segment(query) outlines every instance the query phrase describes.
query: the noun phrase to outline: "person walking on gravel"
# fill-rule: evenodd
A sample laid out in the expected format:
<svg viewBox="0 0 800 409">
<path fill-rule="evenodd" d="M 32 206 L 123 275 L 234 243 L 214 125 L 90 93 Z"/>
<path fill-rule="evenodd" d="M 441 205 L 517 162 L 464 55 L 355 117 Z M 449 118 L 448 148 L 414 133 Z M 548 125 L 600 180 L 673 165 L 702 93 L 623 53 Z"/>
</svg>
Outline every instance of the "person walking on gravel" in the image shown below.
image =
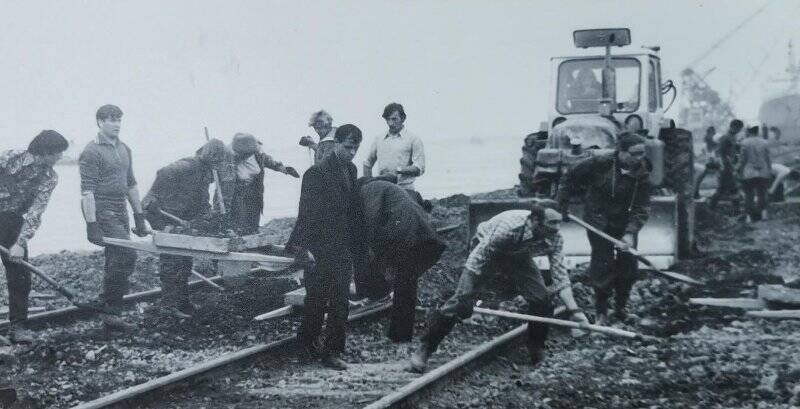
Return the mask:
<svg viewBox="0 0 800 409">
<path fill-rule="evenodd" d="M 709 200 L 709 208 L 715 209 L 720 199 L 725 198 L 730 198 L 733 206 L 734 214 L 739 214 L 740 199 L 741 199 L 738 185 L 735 174 L 735 170 L 739 146 L 737 140 L 737 136 L 743 127 L 743 121 L 735 119 L 730 122 L 728 132 L 719 139 L 717 147 L 717 155 L 721 162 L 721 168 L 718 179 L 718 188 Z"/>
<path fill-rule="evenodd" d="M 338 128 L 335 135 L 335 144 L 333 152 L 319 164 L 311 166 L 303 176 L 298 216 L 286 248 L 295 253 L 299 259 L 305 258 L 309 266 L 304 273 L 305 296 L 302 321 L 298 333 L 298 340 L 301 346 L 301 360 L 321 358 L 324 365 L 339 370 L 347 370 L 347 363 L 340 357 L 345 348 L 346 326 L 349 310 L 349 289 L 353 274 L 354 234 L 356 226 L 353 196 L 355 189 L 357 170 L 352 161 L 362 141 L 361 129 L 349 123 Z M 320 348 L 319 339 L 323 323 L 326 323 L 324 344 Z"/>
<path fill-rule="evenodd" d="M 632 247 L 636 247 L 638 233 L 649 217 L 650 194 L 649 163 L 646 159 L 645 140 L 640 136 L 628 133 L 618 135 L 615 153 L 592 157 L 578 164 L 566 174 L 558 198 L 564 220 L 569 221 L 568 208 L 571 197 L 585 191 L 583 198 L 583 214 L 585 221 L 615 238 L 620 239 Z M 596 321 L 598 325 L 606 325 L 609 300 L 613 292 L 615 296 L 615 311 L 618 319 L 623 320 L 627 317 L 626 307 L 636 276 L 638 263 L 633 256 L 623 251 L 615 252 L 614 244 L 588 230 L 588 238 L 591 248 L 589 276 L 595 291 Z"/>
<path fill-rule="evenodd" d="M 759 137 L 759 126 L 754 126 L 747 129 L 747 137 L 741 142 L 741 156 L 738 166 L 738 174 L 742 181 L 742 185 L 745 195 L 745 205 L 747 214 L 751 221 L 760 221 L 766 212 L 767 202 L 767 192 L 772 174 L 772 166 L 768 141 Z M 757 199 L 757 205 L 753 200 Z"/>
<path fill-rule="evenodd" d="M 556 211 L 534 204 L 530 210 L 511 210 L 503 212 L 480 224 L 470 244 L 471 250 L 462 270 L 454 295 L 432 314 L 420 343 L 410 360 L 409 371 L 423 372 L 431 355 L 435 352 L 442 341 L 452 330 L 456 323 L 471 316 L 480 290 L 489 283 L 498 280 L 498 276 L 504 276 L 512 280 L 518 293 L 528 302 L 528 314 L 547 317 L 552 317 L 553 307 L 550 300 L 552 294 L 558 294 L 572 314 L 572 319 L 583 322 L 589 322 L 578 308 L 572 294 L 571 285 L 563 257 L 563 239 L 559 231 L 562 216 Z M 548 331 L 548 324 L 538 323 L 528 323 L 526 343 L 530 354 L 531 364 L 538 365 L 545 355 L 543 350 Z M 550 263 L 550 274 L 543 274 L 533 261 L 533 257 L 547 255 Z"/>
<path fill-rule="evenodd" d="M 154 230 L 170 230 L 184 226 L 162 213 L 166 212 L 188 222 L 191 226 L 191 221 L 207 219 L 211 212 L 209 187 L 213 180 L 212 170 L 223 162 L 226 154 L 224 143 L 216 139 L 212 139 L 200 148 L 194 156 L 184 158 L 158 170 L 154 183 L 142 202 L 148 221 Z M 188 281 L 193 265 L 192 257 L 161 254 L 159 258 L 159 272 L 162 285 L 162 301 L 165 315 L 180 319 L 191 318 L 194 308 L 189 299 Z"/>
<path fill-rule="evenodd" d="M 134 271 L 136 259 L 136 250 L 115 246 L 106 246 L 103 241 L 104 237 L 123 239 L 129 239 L 131 230 L 126 204 L 126 200 L 132 208 L 135 227 L 133 231 L 137 236 L 145 237 L 149 232 L 141 206 L 139 192 L 132 165 L 132 154 L 130 148 L 119 139 L 121 120 L 123 113 L 120 108 L 114 105 L 104 105 L 96 112 L 96 121 L 99 131 L 95 139 L 88 144 L 80 155 L 79 164 L 82 197 L 81 206 L 87 226 L 87 238 L 91 243 L 105 247 L 105 267 L 102 291 L 95 303 L 100 308 L 108 313 L 100 314 L 107 329 L 119 331 L 132 330 L 136 327 L 127 323 L 121 317 L 123 296 L 127 293 L 129 285 L 129 277 Z"/>
<path fill-rule="evenodd" d="M 8 254 L 3 253 L 1 257 L 7 280 L 10 325 L 8 329 L 8 337 L 14 343 L 33 343 L 34 337 L 30 330 L 23 326 L 28 317 L 29 296 L 31 289 L 31 273 L 19 261 L 28 261 L 28 241 L 33 237 L 41 222 L 42 215 L 58 182 L 58 176 L 53 167 L 68 147 L 67 139 L 54 130 L 45 130 L 38 134 L 30 143 L 27 150 L 10 150 L 0 153 L 0 245 L 9 250 Z"/>
</svg>

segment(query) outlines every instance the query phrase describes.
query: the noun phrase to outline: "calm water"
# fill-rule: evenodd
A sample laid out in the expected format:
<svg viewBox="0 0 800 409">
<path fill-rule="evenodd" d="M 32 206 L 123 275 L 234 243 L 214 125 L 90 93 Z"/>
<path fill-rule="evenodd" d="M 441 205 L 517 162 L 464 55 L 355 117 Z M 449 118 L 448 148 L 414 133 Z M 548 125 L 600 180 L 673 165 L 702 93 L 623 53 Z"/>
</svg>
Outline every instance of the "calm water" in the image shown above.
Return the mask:
<svg viewBox="0 0 800 409">
<path fill-rule="evenodd" d="M 459 140 L 435 141 L 423 136 L 426 148 L 427 173 L 417 180 L 417 189 L 427 198 L 439 198 L 458 193 L 467 194 L 512 187 L 518 180 L 520 147 L 524 136 L 465 141 Z M 51 253 L 63 250 L 76 250 L 97 249 L 85 239 L 85 224 L 80 211 L 79 198 L 80 183 L 77 166 L 56 166 L 61 180 L 43 217 L 43 224 L 30 244 L 31 254 Z M 262 224 L 272 218 L 296 215 L 301 181 L 269 170 L 265 179 L 265 207 Z M 169 146 L 159 147 L 143 156 L 133 145 L 134 167 L 142 196 L 146 194 L 159 168 L 183 156 L 187 156 L 185 152 L 177 152 Z M 310 165 L 310 158 L 304 147 L 282 147 L 276 151 L 266 151 L 289 166 L 295 166 L 301 173 Z M 354 160 L 360 171 L 366 145 Z"/>
</svg>

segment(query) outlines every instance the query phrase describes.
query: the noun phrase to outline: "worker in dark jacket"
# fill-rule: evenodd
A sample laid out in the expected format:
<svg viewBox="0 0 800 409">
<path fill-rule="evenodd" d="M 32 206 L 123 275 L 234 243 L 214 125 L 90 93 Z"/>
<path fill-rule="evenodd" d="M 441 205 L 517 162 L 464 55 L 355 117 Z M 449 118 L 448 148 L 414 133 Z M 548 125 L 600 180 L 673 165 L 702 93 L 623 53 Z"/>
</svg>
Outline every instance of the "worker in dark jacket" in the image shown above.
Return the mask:
<svg viewBox="0 0 800 409">
<path fill-rule="evenodd" d="M 261 143 L 252 135 L 238 132 L 233 138 L 231 145 L 233 156 L 228 171 L 223 171 L 224 175 L 220 175 L 228 185 L 224 190 L 229 193 L 223 195 L 228 197 L 225 204 L 229 204 L 228 210 L 230 219 L 236 232 L 241 235 L 254 234 L 258 232 L 260 218 L 264 204 L 264 185 L 265 169 L 270 169 L 296 178 L 300 176 L 294 168 L 285 166 L 280 162 L 275 160 L 269 155 L 261 151 Z"/>
<path fill-rule="evenodd" d="M 190 221 L 206 217 L 210 214 L 209 193 L 209 185 L 213 182 L 212 169 L 225 159 L 225 146 L 220 140 L 212 139 L 197 151 L 196 156 L 184 158 L 158 170 L 154 183 L 142 202 L 148 220 L 152 228 L 158 230 L 170 230 L 182 224 L 166 216 L 165 212 L 185 221 Z M 163 293 L 162 300 L 165 308 L 164 313 L 175 318 L 190 318 L 194 308 L 189 301 L 187 281 L 192 269 L 193 262 L 191 257 L 162 254 L 159 258 L 159 270 Z"/>
<path fill-rule="evenodd" d="M 622 239 L 628 246 L 636 247 L 638 232 L 648 219 L 650 198 L 649 163 L 645 157 L 646 152 L 645 141 L 640 136 L 623 132 L 618 138 L 615 153 L 592 157 L 580 163 L 567 173 L 559 194 L 559 201 L 565 221 L 568 221 L 568 207 L 571 197 L 585 190 L 583 205 L 585 221 L 617 239 Z M 615 298 L 615 308 L 618 319 L 623 320 L 627 317 L 626 308 L 631 289 L 636 279 L 637 261 L 631 254 L 621 251 L 615 256 L 614 244 L 592 232 L 586 232 L 592 249 L 589 270 L 589 276 L 595 291 L 597 319 L 597 324 L 605 324 L 607 320 L 608 301 L 613 291 Z"/>
<path fill-rule="evenodd" d="M 362 225 L 358 236 L 362 251 L 356 258 L 366 263 L 357 263 L 355 278 L 357 290 L 363 295 L 375 299 L 388 295 L 394 288 L 394 297 L 388 336 L 393 342 L 408 342 L 412 340 L 417 293 L 418 278 L 437 262 L 446 247 L 430 224 L 426 212 L 407 190 L 395 185 L 396 178 L 389 177 L 364 178 L 358 179 L 355 199 L 359 210 L 359 221 Z"/>
<path fill-rule="evenodd" d="M 0 152 L 0 244 L 8 250 L 8 255 L 4 252 L 0 257 L 4 266 L 8 293 L 9 321 L 8 334 L 10 341 L 18 343 L 31 343 L 35 340 L 29 329 L 23 327 L 28 317 L 29 296 L 31 289 L 31 273 L 19 261 L 28 261 L 28 243 L 40 226 L 43 214 L 58 182 L 58 176 L 53 167 L 68 147 L 68 143 L 62 135 L 52 130 L 44 130 L 29 143 L 27 150 L 12 150 Z"/>
<path fill-rule="evenodd" d="M 312 266 L 306 269 L 304 280 L 306 292 L 301 325 L 298 332 L 298 340 L 301 345 L 301 360 L 321 357 L 324 365 L 339 370 L 347 369 L 347 365 L 340 357 L 345 347 L 345 327 L 349 311 L 349 288 L 353 273 L 353 263 L 355 222 L 354 193 L 357 171 L 352 162 L 362 140 L 361 131 L 355 125 L 347 124 L 338 128 L 334 137 L 334 151 L 320 163 L 310 167 L 303 177 L 297 220 L 286 247 L 301 257 L 306 257 Z M 327 315 L 325 343 L 321 348 L 318 341 L 326 311 Z"/>
<path fill-rule="evenodd" d="M 709 207 L 714 209 L 722 198 L 730 198 L 734 209 L 734 214 L 739 213 L 740 199 L 739 189 L 735 174 L 739 145 L 736 137 L 743 127 L 743 121 L 734 118 L 731 122 L 727 133 L 720 138 L 717 148 L 717 154 L 721 163 L 721 168 L 718 179 L 718 186 L 716 191 L 709 200 Z"/>
</svg>

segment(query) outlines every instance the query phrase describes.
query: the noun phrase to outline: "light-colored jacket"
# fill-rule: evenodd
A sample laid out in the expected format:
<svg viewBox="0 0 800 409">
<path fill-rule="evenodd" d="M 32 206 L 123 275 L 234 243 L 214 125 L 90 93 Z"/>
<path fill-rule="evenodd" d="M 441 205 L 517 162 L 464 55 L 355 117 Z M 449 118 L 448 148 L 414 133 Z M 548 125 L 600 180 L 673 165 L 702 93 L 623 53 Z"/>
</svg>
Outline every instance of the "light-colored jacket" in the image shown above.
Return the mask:
<svg viewBox="0 0 800 409">
<path fill-rule="evenodd" d="M 762 138 L 757 136 L 748 136 L 741 143 L 741 157 L 738 166 L 738 170 L 741 178 L 745 179 L 760 178 L 770 179 L 771 175 L 771 163 L 768 142 Z"/>
</svg>

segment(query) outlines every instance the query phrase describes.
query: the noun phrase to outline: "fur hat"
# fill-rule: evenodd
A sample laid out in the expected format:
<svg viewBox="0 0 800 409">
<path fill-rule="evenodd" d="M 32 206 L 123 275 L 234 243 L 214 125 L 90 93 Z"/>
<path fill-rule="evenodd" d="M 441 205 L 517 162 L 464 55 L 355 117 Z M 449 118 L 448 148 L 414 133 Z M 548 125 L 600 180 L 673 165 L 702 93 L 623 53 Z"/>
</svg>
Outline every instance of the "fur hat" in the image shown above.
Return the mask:
<svg viewBox="0 0 800 409">
<path fill-rule="evenodd" d="M 233 140 L 231 146 L 234 152 L 240 155 L 246 155 L 253 154 L 259 151 L 259 143 L 253 135 L 244 133 L 238 133 L 234 135 Z"/>
</svg>

